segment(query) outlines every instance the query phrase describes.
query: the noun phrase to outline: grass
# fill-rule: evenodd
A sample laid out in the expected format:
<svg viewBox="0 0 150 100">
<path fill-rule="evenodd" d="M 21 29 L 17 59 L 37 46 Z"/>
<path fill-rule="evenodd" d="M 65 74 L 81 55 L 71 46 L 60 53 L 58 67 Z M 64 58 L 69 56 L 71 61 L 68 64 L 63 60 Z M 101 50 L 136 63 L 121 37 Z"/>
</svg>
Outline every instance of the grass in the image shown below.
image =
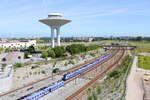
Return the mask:
<svg viewBox="0 0 150 100">
<path fill-rule="evenodd" d="M 138 66 L 141 68 L 148 70 L 150 70 L 150 57 L 142 56 L 138 56 Z"/>
<path fill-rule="evenodd" d="M 148 48 L 139 48 L 137 51 L 140 53 L 150 53 L 150 47 Z"/>
<path fill-rule="evenodd" d="M 129 64 L 131 63 L 131 57 L 129 56 L 125 56 L 122 61 L 122 62 L 118 67 L 114 69 L 114 71 L 109 73 L 106 79 L 104 79 L 104 81 L 100 83 L 97 83 L 97 87 L 96 85 L 95 92 L 94 90 L 94 89 L 90 89 L 92 90 L 90 91 L 94 91 L 90 95 L 89 93 L 87 99 L 90 100 L 96 100 L 98 98 L 100 100 L 102 99 L 100 98 L 104 98 L 101 100 L 105 99 L 106 100 L 121 100 L 122 96 L 124 95 L 123 90 L 124 92 L 124 83 L 126 82 L 122 82 L 124 78 L 128 68 L 130 68 Z M 99 96 L 95 98 L 94 98 L 95 96 L 96 93 Z M 122 95 L 118 97 L 115 95 L 117 95 L 119 94 Z M 92 94 L 94 93 L 94 95 Z"/>
<path fill-rule="evenodd" d="M 135 50 L 139 53 L 146 53 L 150 52 L 150 42 L 129 42 L 129 44 L 137 46 L 137 50 Z"/>
<path fill-rule="evenodd" d="M 56 61 L 68 60 L 68 61 L 75 58 L 76 56 L 76 55 L 72 55 L 72 56 L 67 57 L 69 56 L 63 57 L 62 57 L 50 60 L 46 61 L 33 62 L 29 63 L 22 63 L 21 65 L 19 64 L 14 64 L 15 68 L 14 66 L 15 69 L 23 67 L 28 66 L 32 64 L 43 65 L 51 63 L 58 62 Z M 86 53 L 88 54 L 97 52 L 98 49 L 93 50 L 89 51 Z M 85 54 L 85 52 L 81 53 L 80 53 L 80 55 Z M 75 63 L 73 62 L 72 62 L 73 64 Z M 99 47 L 99 49 L 100 49 L 100 48 Z M 67 66 L 67 65 L 66 64 L 66 66 Z M 78 53 L 77 56 L 78 54 L 79 55 Z"/>
<path fill-rule="evenodd" d="M 129 42 L 129 44 L 135 45 L 139 47 L 150 47 L 150 42 Z"/>
</svg>

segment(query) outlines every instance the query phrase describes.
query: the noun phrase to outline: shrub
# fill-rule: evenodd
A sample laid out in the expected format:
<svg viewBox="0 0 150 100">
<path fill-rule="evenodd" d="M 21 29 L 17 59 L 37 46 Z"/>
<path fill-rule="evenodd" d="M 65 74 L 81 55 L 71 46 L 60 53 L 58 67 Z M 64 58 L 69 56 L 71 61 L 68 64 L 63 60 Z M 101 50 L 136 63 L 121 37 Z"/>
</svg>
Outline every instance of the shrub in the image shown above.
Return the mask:
<svg viewBox="0 0 150 100">
<path fill-rule="evenodd" d="M 2 64 L 2 67 L 6 67 L 7 64 Z"/>
<path fill-rule="evenodd" d="M 94 92 L 92 93 L 93 99 L 94 100 L 98 100 L 98 97 L 96 93 Z"/>
<path fill-rule="evenodd" d="M 54 50 L 51 50 L 51 49 L 47 51 L 48 53 L 48 57 L 50 57 L 55 58 L 55 54 Z"/>
<path fill-rule="evenodd" d="M 87 98 L 87 100 L 92 100 L 93 99 L 92 96 L 89 95 Z"/>
<path fill-rule="evenodd" d="M 21 63 L 15 63 L 14 66 L 15 68 L 19 68 L 23 66 L 23 64 Z"/>
<path fill-rule="evenodd" d="M 83 44 L 71 44 L 73 45 L 68 45 L 66 48 L 66 49 L 69 53 L 73 55 L 74 54 L 76 54 L 88 51 L 93 50 L 98 48 L 98 46 L 94 45 L 86 46 Z"/>
<path fill-rule="evenodd" d="M 40 72 L 43 74 L 47 73 L 43 70 Z"/>
<path fill-rule="evenodd" d="M 99 85 L 97 88 L 97 94 L 100 94 L 101 92 L 101 87 Z"/>
<path fill-rule="evenodd" d="M 74 62 L 73 60 L 69 60 L 68 64 L 72 64 L 73 66 Z"/>
<path fill-rule="evenodd" d="M 12 50 L 10 48 L 6 48 L 5 51 L 6 52 L 10 52 Z"/>
<path fill-rule="evenodd" d="M 58 46 L 54 48 L 53 49 L 55 53 L 55 57 L 60 57 L 64 56 L 66 50 L 65 50 L 64 46 L 59 46 L 58 48 Z"/>
<path fill-rule="evenodd" d="M 27 51 L 25 51 L 24 54 L 24 58 L 28 58 L 28 55 L 31 54 Z"/>
<path fill-rule="evenodd" d="M 108 77 L 113 78 L 111 77 L 118 78 L 119 76 L 119 72 L 118 71 L 114 71 L 108 75 L 110 76 Z"/>
<path fill-rule="evenodd" d="M 69 53 L 73 55 L 74 54 L 76 54 L 86 51 L 86 46 L 82 44 L 71 44 L 73 45 L 68 45 L 66 48 L 66 49 Z"/>
<path fill-rule="evenodd" d="M 29 46 L 27 50 L 28 50 L 29 53 L 35 53 L 35 49 L 33 45 Z"/>
<path fill-rule="evenodd" d="M 42 58 L 47 58 L 48 57 L 48 53 L 47 52 L 43 52 L 42 54 Z"/>
</svg>

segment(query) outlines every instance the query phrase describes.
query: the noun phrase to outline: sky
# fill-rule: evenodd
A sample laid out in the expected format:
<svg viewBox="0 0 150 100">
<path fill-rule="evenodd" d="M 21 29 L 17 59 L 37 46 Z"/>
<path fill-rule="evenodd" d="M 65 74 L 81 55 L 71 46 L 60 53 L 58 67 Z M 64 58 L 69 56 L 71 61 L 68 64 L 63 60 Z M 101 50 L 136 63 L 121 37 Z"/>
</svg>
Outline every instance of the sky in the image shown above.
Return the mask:
<svg viewBox="0 0 150 100">
<path fill-rule="evenodd" d="M 7 37 L 11 38 L 12 37 L 41 37 L 50 36 L 50 28 L 47 26 L 39 22 L 38 20 L 43 18 L 47 18 L 47 15 L 54 12 L 62 13 L 65 18 L 73 20 L 72 21 L 72 22 L 61 27 L 61 36 L 70 37 L 74 36 L 78 37 L 83 36 L 150 36 L 150 0 L 0 0 L 0 38 Z"/>
</svg>

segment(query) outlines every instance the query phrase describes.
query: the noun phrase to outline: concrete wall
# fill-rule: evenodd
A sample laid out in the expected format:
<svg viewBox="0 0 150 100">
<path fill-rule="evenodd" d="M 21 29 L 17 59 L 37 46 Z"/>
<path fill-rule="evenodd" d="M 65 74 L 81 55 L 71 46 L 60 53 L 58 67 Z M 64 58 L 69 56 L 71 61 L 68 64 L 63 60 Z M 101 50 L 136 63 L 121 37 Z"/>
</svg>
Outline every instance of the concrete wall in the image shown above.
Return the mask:
<svg viewBox="0 0 150 100">
<path fill-rule="evenodd" d="M 12 87 L 12 82 L 13 70 L 11 65 L 7 66 L 7 68 L 5 70 L 4 74 L 0 76 L 0 93 L 3 93 L 10 90 Z"/>
</svg>

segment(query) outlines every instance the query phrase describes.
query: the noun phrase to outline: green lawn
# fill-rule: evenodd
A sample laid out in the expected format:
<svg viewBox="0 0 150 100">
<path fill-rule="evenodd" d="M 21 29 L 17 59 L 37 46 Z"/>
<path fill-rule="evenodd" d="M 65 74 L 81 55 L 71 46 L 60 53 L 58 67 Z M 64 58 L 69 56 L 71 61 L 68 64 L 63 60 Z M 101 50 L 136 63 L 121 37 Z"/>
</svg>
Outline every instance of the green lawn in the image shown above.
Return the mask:
<svg viewBox="0 0 150 100">
<path fill-rule="evenodd" d="M 137 49 L 136 49 L 138 53 L 143 53 L 141 52 L 145 53 L 150 52 L 150 42 L 130 42 L 128 43 L 136 46 L 137 46 Z"/>
<path fill-rule="evenodd" d="M 148 70 L 150 70 L 150 57 L 142 56 L 138 56 L 138 66 L 141 68 Z"/>
<path fill-rule="evenodd" d="M 139 47 L 150 47 L 150 42 L 129 42 L 129 44 L 135 45 Z"/>
</svg>

